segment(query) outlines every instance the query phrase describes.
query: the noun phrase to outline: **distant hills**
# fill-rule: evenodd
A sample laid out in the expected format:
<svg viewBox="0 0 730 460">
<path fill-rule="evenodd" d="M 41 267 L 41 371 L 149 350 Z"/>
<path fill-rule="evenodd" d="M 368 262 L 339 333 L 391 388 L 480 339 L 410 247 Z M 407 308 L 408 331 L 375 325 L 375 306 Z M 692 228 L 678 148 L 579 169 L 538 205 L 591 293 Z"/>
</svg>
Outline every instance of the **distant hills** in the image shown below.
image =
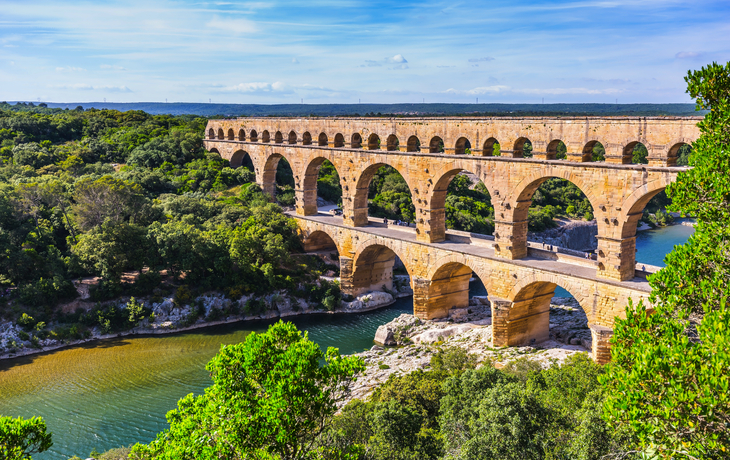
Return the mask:
<svg viewBox="0 0 730 460">
<path fill-rule="evenodd" d="M 110 103 L 102 102 L 80 103 L 48 103 L 48 107 L 73 109 L 80 105 L 84 108 L 113 109 L 121 111 L 140 110 L 153 114 L 169 114 L 176 115 L 191 114 L 209 117 L 262 116 L 367 116 L 387 115 L 406 116 L 603 116 L 682 116 L 703 115 L 699 112 L 695 112 L 695 104 L 598 104 L 594 103 L 578 104 L 573 103 L 557 104 L 470 104 L 431 103 L 397 104 L 226 104 L 140 102 L 136 103 Z"/>
</svg>

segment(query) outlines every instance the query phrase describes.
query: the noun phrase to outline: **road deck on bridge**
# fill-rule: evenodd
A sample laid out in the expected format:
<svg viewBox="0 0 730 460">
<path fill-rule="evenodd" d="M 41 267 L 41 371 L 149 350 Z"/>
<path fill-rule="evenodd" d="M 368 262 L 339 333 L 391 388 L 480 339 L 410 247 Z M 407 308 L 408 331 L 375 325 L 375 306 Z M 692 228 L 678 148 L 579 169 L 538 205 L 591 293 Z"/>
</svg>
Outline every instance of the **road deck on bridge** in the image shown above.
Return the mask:
<svg viewBox="0 0 730 460">
<path fill-rule="evenodd" d="M 650 285 L 645 279 L 637 277 L 631 280 L 617 281 L 598 277 L 596 267 L 585 266 L 585 261 L 575 256 L 576 264 L 561 261 L 549 260 L 533 257 L 527 257 L 515 260 L 507 260 L 496 256 L 493 247 L 452 241 L 447 240 L 439 243 L 428 243 L 417 241 L 414 227 L 395 226 L 391 224 L 387 226 L 381 222 L 375 222 L 371 219 L 369 225 L 360 227 L 352 227 L 344 225 L 342 217 L 333 215 L 327 211 L 320 210 L 316 215 L 305 216 L 297 215 L 295 211 L 285 212 L 291 217 L 349 229 L 359 231 L 377 236 L 390 238 L 407 242 L 486 258 L 519 266 L 543 270 L 562 275 L 566 275 L 606 284 L 620 286 L 624 288 L 647 292 L 651 291 Z M 562 258 L 569 260 L 570 256 Z"/>
</svg>

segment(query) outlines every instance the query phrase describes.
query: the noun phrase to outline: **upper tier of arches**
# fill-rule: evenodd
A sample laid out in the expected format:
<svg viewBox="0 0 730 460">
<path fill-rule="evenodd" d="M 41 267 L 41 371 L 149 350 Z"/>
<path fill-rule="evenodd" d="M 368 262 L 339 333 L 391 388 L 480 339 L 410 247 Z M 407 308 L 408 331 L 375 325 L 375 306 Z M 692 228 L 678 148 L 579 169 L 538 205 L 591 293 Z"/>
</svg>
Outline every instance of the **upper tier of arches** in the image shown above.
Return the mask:
<svg viewBox="0 0 730 460">
<path fill-rule="evenodd" d="M 446 123 L 423 122 L 377 123 L 368 122 L 339 124 L 323 120 L 310 120 L 305 125 L 299 120 L 260 120 L 261 125 L 253 128 L 250 120 L 241 121 L 211 120 L 206 133 L 207 139 L 240 142 L 256 142 L 323 147 L 462 155 L 495 156 L 578 162 L 604 161 L 617 164 L 647 163 L 653 166 L 676 166 L 680 146 L 692 143 L 699 134 L 695 126 L 696 120 L 687 118 L 667 119 L 653 119 L 650 125 L 645 118 L 620 120 L 612 119 L 600 119 L 591 130 L 586 118 L 578 121 L 556 119 L 536 126 L 524 120 L 483 123 L 465 122 L 459 125 L 458 120 L 450 120 Z M 636 148 L 643 149 L 640 155 L 636 155 Z M 558 130 L 549 124 L 560 126 Z"/>
</svg>

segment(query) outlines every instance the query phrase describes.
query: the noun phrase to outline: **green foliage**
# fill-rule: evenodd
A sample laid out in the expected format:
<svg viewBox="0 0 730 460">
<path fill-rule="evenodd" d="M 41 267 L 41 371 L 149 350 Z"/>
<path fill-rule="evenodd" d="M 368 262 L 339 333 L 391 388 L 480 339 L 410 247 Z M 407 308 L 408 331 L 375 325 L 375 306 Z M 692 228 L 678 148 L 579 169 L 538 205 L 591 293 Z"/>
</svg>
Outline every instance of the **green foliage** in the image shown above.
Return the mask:
<svg viewBox="0 0 730 460">
<path fill-rule="evenodd" d="M 341 357 L 335 348 L 330 348 L 324 352 L 291 324 L 280 321 L 261 334 L 252 333 L 241 344 L 222 346 L 217 356 L 207 365 L 214 383 L 200 396 L 189 395 L 179 401 L 177 409 L 168 413 L 167 418 L 171 426 L 149 445 L 135 445 L 130 458 L 183 459 L 214 458 L 238 459 L 249 458 L 270 458 L 299 459 L 312 458 L 315 451 L 313 443 L 324 426 L 328 425 L 337 409 L 337 404 L 348 392 L 355 375 L 364 368 L 362 360 L 352 357 Z"/>
<path fill-rule="evenodd" d="M 681 173 L 667 191 L 673 202 L 670 209 L 697 217 L 696 231 L 685 245 L 678 247 L 664 259 L 667 267 L 650 278 L 652 312 L 642 304 L 628 307 L 625 320 L 617 320 L 612 341 L 612 364 L 602 380 L 607 389 L 606 414 L 615 427 L 628 427 L 635 442 L 647 456 L 662 458 L 726 458 L 730 449 L 730 392 L 730 310 L 727 304 L 727 293 L 730 282 L 730 261 L 728 257 L 730 229 L 730 187 L 727 178 L 730 171 L 730 63 L 723 66 L 714 63 L 697 71 L 690 71 L 686 79 L 690 95 L 696 98 L 698 109 L 710 110 L 699 124 L 701 136 L 692 146 L 689 162 L 693 169 Z"/>
<path fill-rule="evenodd" d="M 44 452 L 49 449 L 53 444 L 51 434 L 47 432 L 45 421 L 39 417 L 34 417 L 30 419 L 4 417 L 0 416 L 0 458 L 7 460 L 15 460 L 32 459 L 32 454 Z"/>
<path fill-rule="evenodd" d="M 468 369 L 475 369 L 477 356 L 468 352 L 460 347 L 448 347 L 437 351 L 431 358 L 430 365 L 433 371 L 437 373 L 454 374 L 462 372 Z"/>
</svg>

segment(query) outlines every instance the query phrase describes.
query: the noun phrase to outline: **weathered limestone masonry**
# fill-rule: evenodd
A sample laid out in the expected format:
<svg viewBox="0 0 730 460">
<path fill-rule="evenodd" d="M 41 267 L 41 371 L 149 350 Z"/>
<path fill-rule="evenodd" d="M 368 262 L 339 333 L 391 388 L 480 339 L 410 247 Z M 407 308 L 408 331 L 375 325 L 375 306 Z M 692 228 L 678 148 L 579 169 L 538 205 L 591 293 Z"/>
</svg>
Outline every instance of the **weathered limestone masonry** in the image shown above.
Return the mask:
<svg viewBox="0 0 730 460">
<path fill-rule="evenodd" d="M 254 165 L 257 183 L 268 193 L 274 194 L 276 169 L 280 158 L 286 158 L 294 172 L 298 216 L 316 215 L 316 185 L 319 168 L 325 160 L 331 161 L 339 173 L 343 189 L 344 224 L 355 227 L 367 225 L 367 194 L 371 179 L 381 166 L 390 165 L 399 171 L 409 185 L 416 211 L 418 241 L 436 243 L 445 240 L 445 197 L 449 182 L 461 171 L 468 171 L 479 177 L 489 190 L 495 210 L 495 254 L 506 259 L 521 259 L 527 256 L 527 216 L 532 196 L 542 182 L 552 177 L 564 178 L 576 184 L 590 199 L 598 225 L 598 277 L 622 281 L 634 278 L 636 225 L 647 202 L 674 180 L 680 168 L 674 167 L 679 146 L 697 139 L 696 117 L 636 118 L 412 118 L 404 119 L 328 118 L 324 119 L 248 118 L 208 121 L 206 147 L 219 153 L 236 168 L 248 157 Z M 649 165 L 630 165 L 631 152 L 639 141 L 649 150 Z M 590 163 L 592 148 L 600 141 L 606 149 L 606 162 Z M 561 140 L 567 145 L 568 160 L 555 160 L 557 145 Z M 522 158 L 523 147 L 529 138 L 533 146 L 533 158 Z M 496 142 L 500 142 L 502 157 L 491 156 Z"/>
<path fill-rule="evenodd" d="M 595 272 L 586 267 L 567 263 L 529 259 L 521 261 L 506 260 L 495 255 L 491 248 L 479 247 L 469 244 L 428 243 L 419 241 L 408 231 L 378 227 L 355 228 L 336 222 L 335 217 L 316 216 L 308 217 L 297 216 L 307 250 L 330 248 L 340 253 L 342 291 L 356 295 L 372 290 L 393 289 L 392 269 L 396 256 L 402 261 L 411 278 L 411 286 L 414 292 L 414 314 L 425 319 L 445 317 L 451 308 L 467 308 L 469 304 L 469 280 L 473 272 L 483 281 L 490 297 L 492 307 L 493 347 L 536 344 L 548 339 L 550 302 L 557 284 L 564 287 L 576 298 L 586 313 L 593 336 L 593 357 L 602 364 L 610 359 L 609 344 L 614 318 L 623 316 L 629 297 L 637 302 L 648 297 L 649 287 L 645 280 L 617 281 L 595 277 Z"/>
</svg>

